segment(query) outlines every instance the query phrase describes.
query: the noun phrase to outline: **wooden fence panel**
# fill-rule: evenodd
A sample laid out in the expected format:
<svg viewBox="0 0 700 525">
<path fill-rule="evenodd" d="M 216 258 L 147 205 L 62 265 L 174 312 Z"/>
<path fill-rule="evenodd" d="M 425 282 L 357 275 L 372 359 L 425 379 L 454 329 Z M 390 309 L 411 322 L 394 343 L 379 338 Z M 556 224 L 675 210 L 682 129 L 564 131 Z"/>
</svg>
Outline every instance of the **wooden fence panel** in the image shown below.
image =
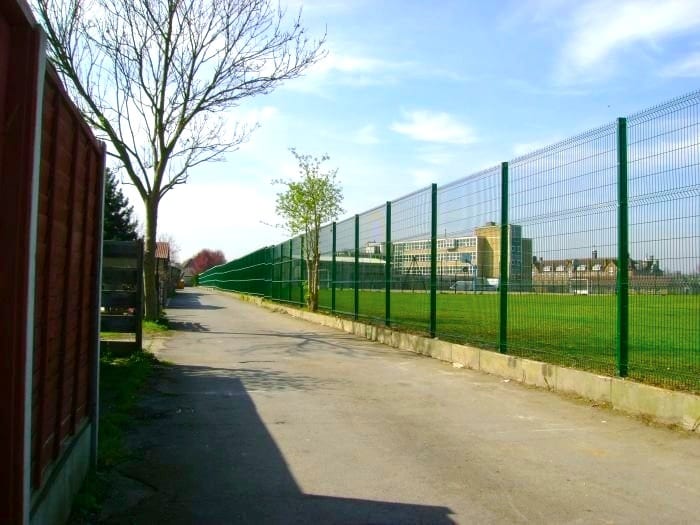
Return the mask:
<svg viewBox="0 0 700 525">
<path fill-rule="evenodd" d="M 42 155 L 37 254 L 37 285 L 36 342 L 34 349 L 34 371 L 32 445 L 32 486 L 36 489 L 42 487 L 47 471 L 60 456 L 64 443 L 80 428 L 89 412 L 91 386 L 90 369 L 96 357 L 94 337 L 95 329 L 92 313 L 99 307 L 94 291 L 98 267 L 103 183 L 103 148 L 95 140 L 66 95 L 55 74 L 50 70 L 46 76 L 43 112 Z"/>
<path fill-rule="evenodd" d="M 32 257 L 34 224 L 33 219 L 36 171 L 34 160 L 34 152 L 38 138 L 35 134 L 39 114 L 38 89 L 40 82 L 42 47 L 41 35 L 28 24 L 25 11 L 14 2 L 0 2 L 0 242 L 5 254 L 0 258 L 0 273 L 3 277 L 3 299 L 0 303 L 0 332 L 3 341 L 0 356 L 0 485 L 0 523 L 20 523 L 26 514 L 27 488 L 25 473 L 25 458 L 28 447 L 25 430 L 31 417 L 26 405 L 28 393 L 27 369 L 30 355 L 32 305 L 30 299 L 33 282 L 34 261 Z"/>
</svg>

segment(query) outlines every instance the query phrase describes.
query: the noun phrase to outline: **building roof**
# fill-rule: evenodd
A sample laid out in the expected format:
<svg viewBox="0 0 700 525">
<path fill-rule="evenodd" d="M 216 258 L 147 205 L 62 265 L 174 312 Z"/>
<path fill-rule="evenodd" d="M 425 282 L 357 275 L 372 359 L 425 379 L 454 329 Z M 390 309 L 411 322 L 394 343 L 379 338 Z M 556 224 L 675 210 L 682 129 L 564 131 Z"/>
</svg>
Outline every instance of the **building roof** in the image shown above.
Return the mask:
<svg viewBox="0 0 700 525">
<path fill-rule="evenodd" d="M 155 255 L 156 259 L 169 259 L 170 251 L 169 242 L 156 242 L 156 246 Z"/>
</svg>

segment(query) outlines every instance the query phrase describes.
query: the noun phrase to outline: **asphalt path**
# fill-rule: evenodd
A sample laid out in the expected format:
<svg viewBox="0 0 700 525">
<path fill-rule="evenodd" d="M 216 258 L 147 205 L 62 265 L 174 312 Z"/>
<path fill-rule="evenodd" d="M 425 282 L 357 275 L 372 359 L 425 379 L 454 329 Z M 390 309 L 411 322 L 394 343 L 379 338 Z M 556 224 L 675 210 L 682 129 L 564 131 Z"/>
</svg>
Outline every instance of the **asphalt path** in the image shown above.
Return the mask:
<svg viewBox="0 0 700 525">
<path fill-rule="evenodd" d="M 160 369 L 139 408 L 139 423 L 128 436 L 136 458 L 120 467 L 125 479 L 119 506 L 105 521 L 113 523 L 349 523 L 700 523 L 700 440 L 696 435 L 654 426 L 605 408 L 405 352 L 202 289 L 186 289 L 171 303 L 168 314 L 176 331 L 156 353 L 170 364 Z"/>
</svg>

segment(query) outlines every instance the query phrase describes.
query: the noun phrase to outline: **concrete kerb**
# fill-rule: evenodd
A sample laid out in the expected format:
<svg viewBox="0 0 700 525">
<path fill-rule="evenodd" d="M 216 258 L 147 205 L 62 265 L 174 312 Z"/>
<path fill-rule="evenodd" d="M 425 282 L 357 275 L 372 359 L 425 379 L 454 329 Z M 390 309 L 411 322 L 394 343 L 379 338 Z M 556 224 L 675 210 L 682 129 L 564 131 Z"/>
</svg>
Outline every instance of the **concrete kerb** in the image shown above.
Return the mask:
<svg viewBox="0 0 700 525">
<path fill-rule="evenodd" d="M 662 424 L 675 425 L 692 432 L 700 433 L 700 396 L 682 392 L 672 391 L 623 379 L 604 376 L 592 373 L 498 353 L 491 351 L 425 337 L 324 314 L 313 313 L 237 293 L 213 290 L 280 312 L 372 340 L 395 348 L 412 352 L 541 388 L 579 396 L 592 401 L 609 404 L 614 409 L 630 414 L 644 416 Z"/>
<path fill-rule="evenodd" d="M 700 431 L 700 397 L 681 392 L 672 391 L 623 379 L 613 378 L 611 384 L 612 407 L 625 412 L 641 413 L 661 423 L 679 425 L 687 430 Z"/>
</svg>

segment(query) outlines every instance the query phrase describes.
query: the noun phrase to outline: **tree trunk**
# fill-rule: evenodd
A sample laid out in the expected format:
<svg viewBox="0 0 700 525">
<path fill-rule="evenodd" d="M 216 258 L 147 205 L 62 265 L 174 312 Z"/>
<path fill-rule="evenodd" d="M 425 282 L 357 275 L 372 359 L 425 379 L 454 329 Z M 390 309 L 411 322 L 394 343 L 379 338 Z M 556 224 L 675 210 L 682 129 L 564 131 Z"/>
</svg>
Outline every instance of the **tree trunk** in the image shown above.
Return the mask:
<svg viewBox="0 0 700 525">
<path fill-rule="evenodd" d="M 309 274 L 308 278 L 309 286 L 309 310 L 313 312 L 318 311 L 319 277 L 319 263 L 318 258 L 313 258 L 309 267 Z"/>
<path fill-rule="evenodd" d="M 158 211 L 158 202 L 155 198 L 151 198 L 144 201 L 146 209 L 146 224 L 144 262 L 144 281 L 145 303 L 145 320 L 152 321 L 157 321 L 160 316 L 160 308 L 156 281 L 157 277 L 156 272 L 156 260 L 155 256 L 156 248 L 157 223 Z"/>
</svg>

